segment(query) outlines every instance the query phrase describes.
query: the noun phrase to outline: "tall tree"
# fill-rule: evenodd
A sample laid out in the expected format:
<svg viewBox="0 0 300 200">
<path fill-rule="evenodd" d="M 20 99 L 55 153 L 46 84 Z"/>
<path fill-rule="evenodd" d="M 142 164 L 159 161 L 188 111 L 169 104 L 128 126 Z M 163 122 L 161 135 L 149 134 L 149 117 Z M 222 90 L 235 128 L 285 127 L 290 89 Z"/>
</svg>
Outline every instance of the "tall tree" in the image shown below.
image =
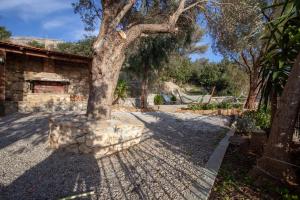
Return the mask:
<svg viewBox="0 0 300 200">
<path fill-rule="evenodd" d="M 0 27 L 0 41 L 9 39 L 11 36 L 11 32 L 6 29 L 5 27 L 1 26 Z"/>
<path fill-rule="evenodd" d="M 297 179 L 295 169 L 291 164 L 292 161 L 290 155 L 292 148 L 292 140 L 295 129 L 295 124 L 300 111 L 300 27 L 300 4 L 298 0 L 286 0 L 274 4 L 267 8 L 275 9 L 275 13 L 280 13 L 268 22 L 267 27 L 269 32 L 268 37 L 271 45 L 266 55 L 267 67 L 266 71 L 269 70 L 269 74 L 267 74 L 266 81 L 272 84 L 277 81 L 276 85 L 280 85 L 283 84 L 283 86 L 275 88 L 278 95 L 282 93 L 279 105 L 273 117 L 271 130 L 265 150 L 262 157 L 257 162 L 257 169 L 271 176 L 293 184 L 297 183 Z M 283 81 L 280 79 L 285 79 L 286 75 L 283 76 L 279 73 L 281 69 L 285 69 L 288 68 L 293 68 L 288 75 L 288 79 Z M 268 78 L 270 73 L 272 75 L 273 81 Z M 268 96 L 266 89 L 262 92 L 267 93 L 263 96 Z M 284 87 L 282 92 L 281 87 Z"/>
<path fill-rule="evenodd" d="M 259 40 L 263 30 L 263 16 L 261 12 L 261 8 L 264 4 L 264 1 L 260 0 L 221 0 L 219 6 L 212 5 L 212 8 L 208 9 L 206 16 L 211 34 L 214 40 L 214 48 L 223 55 L 239 64 L 247 73 L 249 77 L 249 82 L 250 86 L 247 100 L 245 107 L 250 109 L 254 109 L 256 100 L 261 82 L 260 78 L 261 60 L 262 56 L 264 53 L 264 48 L 265 44 Z"/>
<path fill-rule="evenodd" d="M 91 29 L 95 27 L 95 23 L 101 21 L 99 33 L 93 45 L 94 52 L 91 70 L 91 77 L 90 92 L 88 101 L 87 114 L 88 118 L 99 120 L 102 119 L 109 119 L 111 116 L 111 108 L 114 92 L 122 65 L 125 59 L 125 51 L 131 43 L 135 41 L 143 35 L 147 34 L 162 33 L 174 33 L 178 32 L 177 23 L 187 23 L 188 18 L 196 18 L 198 9 L 192 9 L 204 3 L 203 1 L 185 0 L 172 0 L 168 1 L 164 0 L 123 0 L 119 1 L 113 0 L 103 0 L 97 3 L 92 0 L 80 0 L 74 4 L 75 12 L 81 14 L 81 18 L 87 25 L 87 29 Z"/>
</svg>

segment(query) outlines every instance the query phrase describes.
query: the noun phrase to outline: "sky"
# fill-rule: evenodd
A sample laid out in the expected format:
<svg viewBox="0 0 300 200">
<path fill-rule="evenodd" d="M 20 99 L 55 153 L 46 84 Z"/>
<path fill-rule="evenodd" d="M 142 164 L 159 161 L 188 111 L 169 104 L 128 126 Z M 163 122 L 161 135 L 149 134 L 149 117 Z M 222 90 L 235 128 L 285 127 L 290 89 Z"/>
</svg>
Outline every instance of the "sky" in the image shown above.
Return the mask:
<svg viewBox="0 0 300 200">
<path fill-rule="evenodd" d="M 96 33 L 89 33 L 84 30 L 84 25 L 81 21 L 79 15 L 75 15 L 72 8 L 71 3 L 77 0 L 0 0 L 0 26 L 4 26 L 12 32 L 13 36 L 26 36 L 57 39 L 68 41 L 76 41 L 83 38 L 85 34 L 90 35 Z M 206 58 L 211 61 L 218 62 L 223 58 L 219 55 L 212 52 L 211 46 L 205 54 L 199 55 L 190 55 L 191 59 L 195 60 L 199 58 Z M 200 43 L 210 45 L 212 41 L 208 34 L 206 35 Z"/>
</svg>

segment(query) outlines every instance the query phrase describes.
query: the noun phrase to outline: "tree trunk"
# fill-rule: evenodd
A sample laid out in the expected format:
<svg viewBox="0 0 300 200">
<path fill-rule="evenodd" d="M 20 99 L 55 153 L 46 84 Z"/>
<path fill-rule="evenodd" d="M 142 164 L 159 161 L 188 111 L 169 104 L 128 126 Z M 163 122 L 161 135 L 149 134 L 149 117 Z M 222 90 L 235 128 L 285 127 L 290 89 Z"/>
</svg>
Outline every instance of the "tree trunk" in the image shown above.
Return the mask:
<svg viewBox="0 0 300 200">
<path fill-rule="evenodd" d="M 291 162 L 290 157 L 290 150 L 292 139 L 294 133 L 296 120 L 300 109 L 300 52 L 297 57 L 297 58 L 284 89 L 282 96 L 280 100 L 279 108 L 278 108 L 272 123 L 271 131 L 266 148 L 264 152 L 263 157 L 258 160 L 257 164 L 257 168 L 267 174 L 287 182 L 291 184 L 295 183 L 296 179 L 295 171 L 289 163 Z"/>
<path fill-rule="evenodd" d="M 250 80 L 249 78 L 250 84 L 250 86 L 248 95 L 247 100 L 245 106 L 246 109 L 251 109 L 251 110 L 256 108 L 256 100 L 258 95 L 259 87 L 259 74 L 255 68 L 254 71 L 250 76 Z"/>
<path fill-rule="evenodd" d="M 93 58 L 91 69 L 91 74 L 90 91 L 88 100 L 87 113 L 88 118 L 96 120 L 109 119 L 111 118 L 111 108 L 114 96 L 114 93 L 117 83 L 121 67 L 123 63 L 125 58 L 124 49 L 124 42 L 120 40 L 117 36 L 111 38 L 111 40 L 107 39 L 107 40 L 100 51 L 96 52 Z"/>
<path fill-rule="evenodd" d="M 271 122 L 272 124 L 274 117 L 275 119 L 275 115 L 278 107 L 278 98 L 277 93 L 273 90 L 275 89 L 272 89 L 271 100 Z"/>
<path fill-rule="evenodd" d="M 146 110 L 147 106 L 148 90 L 148 79 L 149 81 L 148 75 L 149 75 L 148 73 L 149 69 L 147 65 L 144 65 L 144 69 L 142 78 L 141 93 L 141 108 Z"/>
</svg>

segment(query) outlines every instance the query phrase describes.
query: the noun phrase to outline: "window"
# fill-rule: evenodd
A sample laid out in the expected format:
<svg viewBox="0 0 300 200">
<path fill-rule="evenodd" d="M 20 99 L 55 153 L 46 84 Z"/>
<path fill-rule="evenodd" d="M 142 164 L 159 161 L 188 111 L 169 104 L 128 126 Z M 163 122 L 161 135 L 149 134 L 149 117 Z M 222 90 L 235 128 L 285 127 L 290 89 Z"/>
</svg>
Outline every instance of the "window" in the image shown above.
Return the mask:
<svg viewBox="0 0 300 200">
<path fill-rule="evenodd" d="M 31 89 L 33 93 L 48 93 L 61 94 L 68 93 L 68 83 L 66 82 L 47 81 L 46 81 L 35 81 L 31 82 Z"/>
</svg>

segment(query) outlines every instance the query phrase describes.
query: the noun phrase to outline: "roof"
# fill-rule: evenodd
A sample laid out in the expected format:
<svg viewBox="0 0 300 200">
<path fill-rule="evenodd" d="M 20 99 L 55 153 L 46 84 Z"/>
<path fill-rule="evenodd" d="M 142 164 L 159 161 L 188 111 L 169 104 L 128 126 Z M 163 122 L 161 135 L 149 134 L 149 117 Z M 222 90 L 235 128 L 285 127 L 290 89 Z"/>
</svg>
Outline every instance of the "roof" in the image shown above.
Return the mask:
<svg viewBox="0 0 300 200">
<path fill-rule="evenodd" d="M 8 52 L 25 55 L 47 58 L 72 62 L 83 63 L 91 63 L 92 59 L 91 57 L 77 55 L 75 54 L 64 53 L 45 49 L 27 46 L 9 43 L 10 42 L 0 42 L 0 50 L 2 50 L 6 52 Z"/>
</svg>

